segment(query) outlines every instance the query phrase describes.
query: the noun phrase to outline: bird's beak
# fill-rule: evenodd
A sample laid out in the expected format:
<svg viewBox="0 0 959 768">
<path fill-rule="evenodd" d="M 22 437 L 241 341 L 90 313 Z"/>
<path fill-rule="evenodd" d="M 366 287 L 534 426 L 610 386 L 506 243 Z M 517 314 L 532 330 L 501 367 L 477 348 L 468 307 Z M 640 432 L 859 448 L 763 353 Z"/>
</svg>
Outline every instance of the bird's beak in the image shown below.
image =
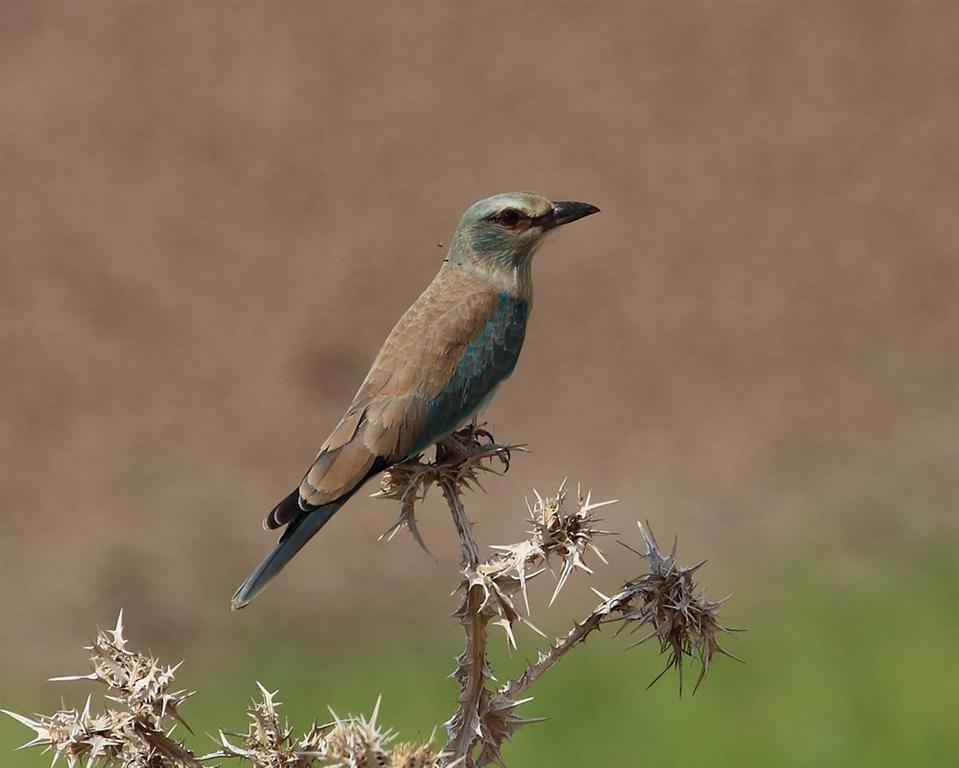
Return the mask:
<svg viewBox="0 0 959 768">
<path fill-rule="evenodd" d="M 557 201 L 552 203 L 552 210 L 546 215 L 544 224 L 545 228 L 549 229 L 567 224 L 600 211 L 598 207 L 588 203 L 569 201 Z"/>
</svg>

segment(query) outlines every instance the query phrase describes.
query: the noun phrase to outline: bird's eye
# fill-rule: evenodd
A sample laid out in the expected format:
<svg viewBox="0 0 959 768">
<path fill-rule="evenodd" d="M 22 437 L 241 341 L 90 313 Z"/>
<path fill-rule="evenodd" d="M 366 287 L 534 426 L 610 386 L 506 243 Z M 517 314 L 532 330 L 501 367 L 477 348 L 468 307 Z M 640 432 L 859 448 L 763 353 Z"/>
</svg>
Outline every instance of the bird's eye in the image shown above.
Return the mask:
<svg viewBox="0 0 959 768">
<path fill-rule="evenodd" d="M 518 210 L 511 208 L 507 208 L 494 216 L 492 220 L 501 225 L 508 227 L 513 227 L 519 222 L 523 215 Z"/>
</svg>

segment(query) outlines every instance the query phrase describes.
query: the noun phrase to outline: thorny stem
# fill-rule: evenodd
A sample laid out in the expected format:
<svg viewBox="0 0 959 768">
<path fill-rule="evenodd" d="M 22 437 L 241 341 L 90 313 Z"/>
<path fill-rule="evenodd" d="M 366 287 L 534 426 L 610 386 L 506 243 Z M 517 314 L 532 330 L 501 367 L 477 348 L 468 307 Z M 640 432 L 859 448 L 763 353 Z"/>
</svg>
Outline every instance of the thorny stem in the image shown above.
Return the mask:
<svg viewBox="0 0 959 768">
<path fill-rule="evenodd" d="M 487 634 L 486 626 L 487 620 L 482 616 L 481 607 L 483 599 L 481 587 L 475 586 L 470 589 L 461 622 L 466 632 L 467 639 L 462 666 L 461 693 L 458 699 L 458 710 L 448 725 L 449 740 L 444 750 L 449 753 L 451 763 L 473 768 L 472 751 L 481 727 L 480 710 L 484 696 L 487 692 L 485 679 L 487 662 L 486 656 Z"/>
<path fill-rule="evenodd" d="M 479 564 L 479 555 L 477 546 L 472 533 L 472 525 L 465 513 L 459 489 L 454 482 L 444 479 L 441 483 L 442 491 L 450 510 L 460 541 L 462 552 L 462 561 L 464 569 L 473 569 Z"/>
<path fill-rule="evenodd" d="M 480 728 L 480 709 L 483 697 L 486 692 L 486 671 L 487 619 L 482 612 L 484 597 L 482 586 L 471 583 L 470 575 L 479 563 L 479 554 L 472 532 L 472 525 L 466 515 L 459 490 L 455 483 L 444 481 L 441 486 L 460 539 L 466 591 L 463 602 L 457 613 L 466 634 L 466 644 L 458 671 L 458 677 L 461 687 L 457 711 L 447 724 L 448 740 L 445 750 L 449 755 L 451 763 L 471 768 L 473 764 L 471 753 Z"/>
<path fill-rule="evenodd" d="M 574 624 L 573 628 L 563 639 L 551 646 L 548 652 L 541 654 L 537 661 L 528 665 L 522 676 L 505 684 L 500 691 L 510 698 L 515 698 L 521 695 L 547 671 L 551 668 L 569 651 L 580 643 L 584 642 L 589 634 L 600 628 L 602 622 L 608 615 L 608 604 L 604 603 L 593 611 L 583 622 Z"/>
</svg>

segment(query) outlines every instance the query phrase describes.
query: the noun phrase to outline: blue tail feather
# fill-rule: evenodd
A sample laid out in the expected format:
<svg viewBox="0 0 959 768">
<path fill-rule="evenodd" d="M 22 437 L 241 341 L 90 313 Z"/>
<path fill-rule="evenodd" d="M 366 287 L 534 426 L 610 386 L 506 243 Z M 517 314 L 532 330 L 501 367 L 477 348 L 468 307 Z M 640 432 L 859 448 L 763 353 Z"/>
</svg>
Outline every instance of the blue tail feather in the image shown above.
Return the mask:
<svg viewBox="0 0 959 768">
<path fill-rule="evenodd" d="M 302 514 L 290 523 L 274 548 L 241 585 L 234 594 L 230 604 L 233 609 L 239 609 L 247 605 L 267 584 L 328 521 L 338 511 L 346 499 L 329 503 Z"/>
</svg>

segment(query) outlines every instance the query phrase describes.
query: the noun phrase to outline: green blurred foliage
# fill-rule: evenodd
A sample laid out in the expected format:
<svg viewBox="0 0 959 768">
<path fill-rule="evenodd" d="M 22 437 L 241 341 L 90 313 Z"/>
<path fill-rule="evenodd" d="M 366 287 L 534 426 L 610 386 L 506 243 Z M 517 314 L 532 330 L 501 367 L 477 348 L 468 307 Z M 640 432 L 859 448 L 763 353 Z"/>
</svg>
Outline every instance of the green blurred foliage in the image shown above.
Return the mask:
<svg viewBox="0 0 959 768">
<path fill-rule="evenodd" d="M 511 768 L 546 765 L 793 766 L 944 766 L 959 761 L 959 732 L 954 721 L 959 705 L 955 653 L 959 638 L 959 566 L 947 551 L 918 562 L 875 564 L 850 576 L 838 561 L 790 569 L 785 582 L 757 580 L 753 593 L 736 595 L 727 608 L 726 619 L 749 628 L 727 644 L 746 664 L 720 658 L 700 690 L 691 696 L 692 670 L 687 668 L 687 690 L 679 697 L 676 676 L 667 676 L 649 691 L 644 689 L 661 664 L 652 646 L 625 651 L 631 640 L 603 631 L 538 683 L 526 713 L 551 718 L 522 730 L 505 754 Z M 298 730 L 327 717 L 327 704 L 340 713 L 370 711 L 378 694 L 383 695 L 382 720 L 408 739 L 423 735 L 450 714 L 456 689 L 447 676 L 461 639 L 452 629 L 410 641 L 384 625 L 362 640 L 346 637 L 341 647 L 303 647 L 264 638 L 262 647 L 246 649 L 246 661 L 186 662 L 179 676 L 183 684 L 199 691 L 182 712 L 198 735 L 186 739 L 197 752 L 211 746 L 205 735 L 218 727 L 245 730 L 244 708 L 259 681 L 280 692 L 285 711 Z M 69 704 L 82 704 L 83 686 L 40 685 L 3 691 L 0 706 L 20 710 L 55 707 L 61 693 Z M 50 756 L 10 751 L 29 737 L 27 731 L 9 719 L 0 720 L 0 753 L 7 768 L 47 766 Z M 509 657 L 494 634 L 494 663 L 502 678 L 517 671 L 532 648 L 529 634 L 519 653 Z M 134 626 L 127 627 L 132 647 L 147 647 Z"/>
</svg>

